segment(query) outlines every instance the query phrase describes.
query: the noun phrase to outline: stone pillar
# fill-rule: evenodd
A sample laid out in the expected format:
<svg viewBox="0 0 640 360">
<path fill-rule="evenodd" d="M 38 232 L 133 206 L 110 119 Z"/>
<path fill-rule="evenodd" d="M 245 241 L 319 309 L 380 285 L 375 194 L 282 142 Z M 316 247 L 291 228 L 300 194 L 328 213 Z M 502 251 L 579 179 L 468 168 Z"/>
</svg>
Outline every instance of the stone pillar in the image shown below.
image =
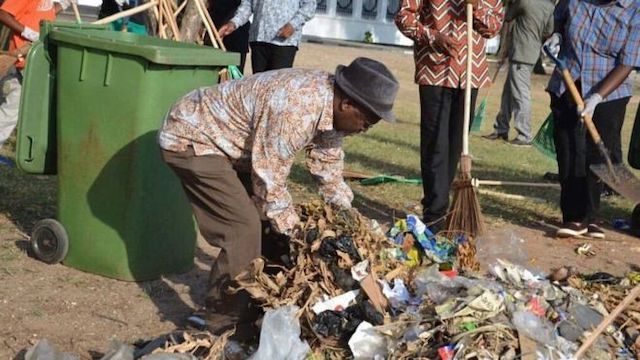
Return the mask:
<svg viewBox="0 0 640 360">
<path fill-rule="evenodd" d="M 353 0 L 353 6 L 352 4 L 353 10 L 353 18 L 356 19 L 361 19 L 362 17 L 362 13 L 363 1 L 361 0 Z"/>
</svg>

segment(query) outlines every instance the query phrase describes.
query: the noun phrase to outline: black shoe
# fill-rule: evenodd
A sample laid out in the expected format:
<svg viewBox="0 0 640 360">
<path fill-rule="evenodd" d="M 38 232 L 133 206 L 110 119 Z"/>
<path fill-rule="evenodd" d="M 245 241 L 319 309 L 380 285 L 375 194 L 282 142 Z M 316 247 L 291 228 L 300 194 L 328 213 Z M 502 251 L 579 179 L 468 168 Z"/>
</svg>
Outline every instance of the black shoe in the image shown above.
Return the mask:
<svg viewBox="0 0 640 360">
<path fill-rule="evenodd" d="M 602 228 L 595 224 L 589 224 L 587 228 L 587 231 L 586 236 L 595 239 L 604 240 L 605 238 L 605 234 Z"/>
<path fill-rule="evenodd" d="M 519 139 L 515 139 L 511 141 L 508 143 L 515 146 L 519 146 L 526 147 L 531 146 L 531 142 L 527 142 Z"/>
<path fill-rule="evenodd" d="M 587 228 L 584 224 L 576 222 L 569 222 L 564 224 L 556 231 L 556 237 L 561 238 L 565 238 L 576 237 L 581 236 L 587 233 Z"/>
<path fill-rule="evenodd" d="M 502 133 L 502 134 L 495 132 L 492 133 L 488 135 L 483 135 L 482 137 L 489 140 L 500 140 L 507 141 L 508 139 L 508 134 L 506 133 Z"/>
</svg>

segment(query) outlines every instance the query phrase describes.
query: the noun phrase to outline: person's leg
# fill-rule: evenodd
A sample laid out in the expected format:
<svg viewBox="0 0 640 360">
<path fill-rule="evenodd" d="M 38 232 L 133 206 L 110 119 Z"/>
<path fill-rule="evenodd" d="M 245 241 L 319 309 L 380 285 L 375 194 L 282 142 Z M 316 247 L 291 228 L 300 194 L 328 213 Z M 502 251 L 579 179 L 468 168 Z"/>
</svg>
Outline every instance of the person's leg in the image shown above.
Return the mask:
<svg viewBox="0 0 640 360">
<path fill-rule="evenodd" d="M 251 53 L 252 70 L 253 74 L 261 72 L 267 71 L 269 62 L 270 54 L 269 44 L 257 42 L 250 43 Z"/>
<path fill-rule="evenodd" d="M 606 147 L 610 152 L 611 159 L 614 164 L 622 162 L 621 137 L 621 132 L 625 116 L 627 103 L 629 102 L 629 97 L 601 103 L 597 106 L 594 112 L 593 121 Z M 588 168 L 593 164 L 601 164 L 605 161 L 588 133 L 585 134 L 587 146 L 585 169 L 587 176 L 587 185 L 588 191 L 586 215 L 586 221 L 595 225 L 598 219 L 598 213 L 600 205 L 600 197 L 604 183 Z M 599 234 L 593 234 L 600 238 Z"/>
<path fill-rule="evenodd" d="M 178 176 L 189 199 L 201 234 L 209 243 L 221 249 L 220 253 L 212 267 L 210 275 L 210 289 L 206 300 L 207 320 L 213 320 L 209 325 L 216 332 L 227 330 L 237 324 L 253 321 L 249 294 L 244 291 L 231 295 L 226 292 L 229 286 L 235 285 L 234 278 L 249 265 L 252 260 L 260 256 L 261 248 L 261 226 L 259 214 L 232 165 L 226 158 L 219 156 L 195 156 L 191 148 L 183 153 L 163 151 L 163 158 Z"/>
<path fill-rule="evenodd" d="M 271 54 L 269 61 L 268 70 L 274 70 L 286 68 L 291 68 L 293 64 L 297 50 L 297 47 L 293 46 L 280 46 L 269 44 L 270 48 Z"/>
<path fill-rule="evenodd" d="M 513 74 L 512 88 L 511 92 L 513 101 L 514 126 L 518 134 L 516 138 L 521 143 L 527 144 L 532 141 L 531 120 L 531 110 L 530 106 L 531 96 L 531 91 L 530 87 L 531 79 L 532 65 L 517 63 L 515 63 Z"/>
<path fill-rule="evenodd" d="M 561 187 L 560 202 L 564 225 L 558 231 L 558 236 L 574 236 L 586 233 L 586 228 L 581 224 L 585 221 L 587 192 L 585 166 L 585 151 L 584 130 L 576 113 L 576 107 L 567 91 L 561 98 L 551 94 L 551 108 L 554 119 L 554 141 L 556 149 L 559 177 Z"/>
<path fill-rule="evenodd" d="M 1 89 L 0 106 L 0 149 L 8 139 L 17 125 L 21 91 L 21 85 L 18 73 L 15 72 L 6 76 L 0 84 Z"/>
<path fill-rule="evenodd" d="M 504 84 L 501 99 L 500 110 L 496 117 L 496 120 L 494 126 L 494 133 L 491 135 L 501 135 L 499 136 L 494 136 L 495 140 L 501 138 L 507 140 L 510 126 L 509 123 L 513 112 L 512 105 L 512 95 L 511 91 L 513 78 L 513 63 L 509 64 L 507 77 Z"/>
<path fill-rule="evenodd" d="M 420 144 L 421 154 L 421 168 L 423 183 L 424 198 L 422 200 L 424 221 L 428 224 L 433 223 L 431 227 L 435 231 L 442 230 L 445 223 L 443 218 L 446 214 L 449 199 L 448 188 L 448 178 L 443 174 L 449 174 L 449 123 L 451 107 L 451 89 L 437 86 L 426 86 L 422 85 L 419 87 L 420 93 L 421 115 Z"/>
</svg>

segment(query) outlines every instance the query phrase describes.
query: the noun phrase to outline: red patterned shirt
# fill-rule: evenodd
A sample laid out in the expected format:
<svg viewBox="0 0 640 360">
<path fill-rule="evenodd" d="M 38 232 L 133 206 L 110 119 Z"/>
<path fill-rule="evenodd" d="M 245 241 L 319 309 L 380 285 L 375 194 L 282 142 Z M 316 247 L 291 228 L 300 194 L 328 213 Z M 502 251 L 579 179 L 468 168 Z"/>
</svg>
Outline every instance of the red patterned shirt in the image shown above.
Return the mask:
<svg viewBox="0 0 640 360">
<path fill-rule="evenodd" d="M 433 85 L 451 88 L 466 88 L 466 63 L 467 53 L 466 38 L 467 28 L 465 12 L 466 0 L 402 0 L 401 7 L 395 19 L 397 26 L 403 34 L 414 41 L 414 54 L 416 65 L 415 82 L 421 85 Z M 473 15 L 474 21 L 473 46 L 474 60 L 472 68 L 472 87 L 477 88 L 487 85 L 490 81 L 485 51 L 486 38 L 490 38 L 498 34 L 502 26 L 504 17 L 502 4 L 501 0 L 479 0 Z M 458 49 L 458 56 L 454 58 L 444 54 L 432 46 L 437 32 L 442 33 L 451 37 L 462 44 Z"/>
</svg>

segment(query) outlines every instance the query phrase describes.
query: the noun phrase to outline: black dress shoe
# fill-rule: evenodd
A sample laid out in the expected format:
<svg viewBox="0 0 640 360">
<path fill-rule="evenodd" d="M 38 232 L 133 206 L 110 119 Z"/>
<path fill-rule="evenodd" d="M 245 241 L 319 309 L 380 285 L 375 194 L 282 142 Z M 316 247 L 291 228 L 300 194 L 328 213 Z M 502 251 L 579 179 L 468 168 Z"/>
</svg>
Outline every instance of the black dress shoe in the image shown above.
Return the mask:
<svg viewBox="0 0 640 360">
<path fill-rule="evenodd" d="M 507 141 L 508 139 L 508 135 L 507 133 L 503 133 L 501 134 L 496 132 L 490 133 L 492 134 L 481 136 L 484 138 L 490 140 L 500 140 Z"/>
</svg>

